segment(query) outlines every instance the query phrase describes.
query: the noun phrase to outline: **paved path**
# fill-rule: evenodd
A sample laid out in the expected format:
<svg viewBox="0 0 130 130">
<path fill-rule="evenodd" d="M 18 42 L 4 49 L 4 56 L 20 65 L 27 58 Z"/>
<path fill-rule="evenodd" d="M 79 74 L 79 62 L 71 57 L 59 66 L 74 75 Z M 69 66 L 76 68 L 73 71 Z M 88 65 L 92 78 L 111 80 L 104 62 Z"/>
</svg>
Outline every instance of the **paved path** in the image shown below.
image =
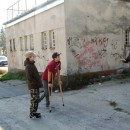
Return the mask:
<svg viewBox="0 0 130 130">
<path fill-rule="evenodd" d="M 61 98 L 58 93 L 53 93 L 53 106 L 52 113 L 49 113 L 48 109 L 46 109 L 45 105 L 45 101 L 41 102 L 39 109 L 42 115 L 42 118 L 33 120 L 28 117 L 29 111 L 29 94 L 28 96 L 25 91 L 21 96 L 14 95 L 17 97 L 6 98 L 0 99 L 0 130 L 130 130 L 130 78 L 125 80 L 118 80 L 106 82 L 100 85 L 99 84 L 95 84 L 91 86 L 88 86 L 81 90 L 75 91 L 64 92 L 65 107 L 62 106 L 61 102 Z M 9 93 L 5 91 L 10 91 L 15 93 L 14 88 L 10 87 L 5 90 L 1 89 L 4 93 Z M 3 84 L 0 84 L 0 88 L 3 87 Z M 110 102 L 115 104 L 110 105 Z M 25 85 L 23 84 L 23 90 Z M 2 92 L 1 91 L 0 95 L 1 97 Z M 5 83 L 5 88 L 7 84 Z M 21 91 L 21 87 L 19 90 Z"/>
<path fill-rule="evenodd" d="M 27 86 L 25 81 L 11 80 L 9 81 L 0 82 L 0 99 L 5 98 L 14 97 L 22 95 L 24 95 L 28 94 L 28 91 Z"/>
</svg>

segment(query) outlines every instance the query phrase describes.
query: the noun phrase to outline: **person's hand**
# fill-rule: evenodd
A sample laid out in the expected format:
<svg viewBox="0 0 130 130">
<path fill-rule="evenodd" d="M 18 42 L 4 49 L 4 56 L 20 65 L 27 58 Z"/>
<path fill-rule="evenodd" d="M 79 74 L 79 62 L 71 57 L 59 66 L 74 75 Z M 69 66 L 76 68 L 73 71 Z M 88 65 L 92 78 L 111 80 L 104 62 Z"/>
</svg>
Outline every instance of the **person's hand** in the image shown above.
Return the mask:
<svg viewBox="0 0 130 130">
<path fill-rule="evenodd" d="M 48 83 L 48 87 L 51 88 L 52 88 L 53 84 L 52 86 L 52 83 Z"/>
<path fill-rule="evenodd" d="M 127 61 L 123 58 L 119 59 L 122 61 Z"/>
<path fill-rule="evenodd" d="M 59 86 L 62 85 L 62 81 L 60 81 L 62 80 L 58 81 Z"/>
</svg>

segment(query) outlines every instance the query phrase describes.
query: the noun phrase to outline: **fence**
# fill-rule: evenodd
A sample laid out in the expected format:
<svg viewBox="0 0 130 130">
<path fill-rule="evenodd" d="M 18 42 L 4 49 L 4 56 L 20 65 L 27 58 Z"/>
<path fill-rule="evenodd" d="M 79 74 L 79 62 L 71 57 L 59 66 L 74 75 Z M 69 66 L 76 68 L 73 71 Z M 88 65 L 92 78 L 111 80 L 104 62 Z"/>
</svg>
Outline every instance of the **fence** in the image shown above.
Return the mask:
<svg viewBox="0 0 130 130">
<path fill-rule="evenodd" d="M 39 5 L 47 2 L 51 0 L 18 0 L 17 2 L 10 6 L 7 10 L 7 21 L 12 19 L 22 14 L 23 13 L 24 13 L 29 10 Z"/>
</svg>

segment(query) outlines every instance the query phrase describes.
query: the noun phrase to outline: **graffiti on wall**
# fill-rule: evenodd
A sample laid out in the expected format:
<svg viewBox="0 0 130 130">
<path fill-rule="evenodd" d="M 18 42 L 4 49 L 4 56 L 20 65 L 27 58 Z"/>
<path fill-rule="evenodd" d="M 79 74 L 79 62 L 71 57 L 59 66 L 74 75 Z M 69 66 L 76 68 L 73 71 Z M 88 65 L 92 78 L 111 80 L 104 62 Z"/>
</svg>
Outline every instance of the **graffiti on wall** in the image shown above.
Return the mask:
<svg viewBox="0 0 130 130">
<path fill-rule="evenodd" d="M 81 46 L 80 39 L 77 37 L 69 37 L 67 41 L 69 46 L 70 47 L 75 46 L 79 48 L 82 48 L 82 44 Z"/>
<path fill-rule="evenodd" d="M 110 69 L 110 66 L 109 57 L 113 58 L 114 61 L 119 61 L 120 57 L 122 57 L 122 56 L 121 52 L 118 52 L 118 43 L 117 41 L 109 42 L 109 38 L 105 36 L 99 36 L 97 37 L 89 38 L 85 38 L 82 40 L 81 41 L 80 38 L 73 37 L 69 37 L 67 41 L 69 47 L 71 52 L 75 58 L 79 66 L 80 66 L 85 69 L 89 70 L 91 69 L 104 70 Z M 80 44 L 79 42 L 80 41 Z"/>
<path fill-rule="evenodd" d="M 83 67 L 89 70 L 95 68 L 95 66 L 98 70 L 109 69 L 109 66 L 107 61 L 105 57 L 107 56 L 107 52 L 106 50 L 108 43 L 108 38 L 104 37 L 101 37 L 99 38 L 96 37 L 89 40 L 87 39 L 84 39 L 83 46 L 84 49 L 83 50 L 79 55 L 80 56 L 76 57 L 77 62 Z M 103 64 L 101 61 L 101 60 L 104 62 Z"/>
<path fill-rule="evenodd" d="M 37 64 L 41 71 L 45 68 L 49 60 L 48 55 L 49 54 L 44 54 L 38 51 L 37 53 L 36 51 L 37 57 Z"/>
<path fill-rule="evenodd" d="M 122 51 L 118 51 L 118 42 L 117 41 L 115 42 L 113 41 L 111 45 L 111 49 L 110 56 L 116 61 L 120 61 L 120 58 L 124 57 L 123 56 L 123 48 L 119 49 Z M 122 53 L 121 54 L 121 52 L 122 52 Z"/>
</svg>

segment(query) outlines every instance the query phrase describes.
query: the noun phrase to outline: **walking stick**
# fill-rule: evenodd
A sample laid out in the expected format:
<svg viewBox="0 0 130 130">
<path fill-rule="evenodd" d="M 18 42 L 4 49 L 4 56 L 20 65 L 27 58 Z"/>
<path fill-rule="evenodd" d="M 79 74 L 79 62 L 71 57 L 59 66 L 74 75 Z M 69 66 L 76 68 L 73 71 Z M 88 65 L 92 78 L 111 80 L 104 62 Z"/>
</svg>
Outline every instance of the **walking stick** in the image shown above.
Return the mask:
<svg viewBox="0 0 130 130">
<path fill-rule="evenodd" d="M 50 88 L 49 86 L 49 101 L 50 103 L 49 108 L 50 113 L 51 111 L 52 99 L 52 87 Z"/>
<path fill-rule="evenodd" d="M 52 103 L 52 93 L 53 81 L 53 73 L 51 73 L 52 75 L 52 85 L 51 89 L 48 85 L 49 95 L 49 100 L 50 104 L 49 109 L 50 113 L 52 111 L 51 107 Z M 60 92 L 62 99 L 62 104 L 64 107 L 64 103 L 63 96 L 62 87 L 60 83 L 59 88 L 60 86 Z"/>
<path fill-rule="evenodd" d="M 64 107 L 64 103 L 63 96 L 62 87 L 60 83 L 59 88 L 60 86 L 60 92 L 62 99 L 62 104 Z"/>
<path fill-rule="evenodd" d="M 49 101 L 50 103 L 49 108 L 50 113 L 51 111 L 52 99 L 52 87 L 54 86 L 50 87 L 48 85 L 49 97 Z M 52 75 L 52 86 L 53 84 L 53 73 Z"/>
</svg>

